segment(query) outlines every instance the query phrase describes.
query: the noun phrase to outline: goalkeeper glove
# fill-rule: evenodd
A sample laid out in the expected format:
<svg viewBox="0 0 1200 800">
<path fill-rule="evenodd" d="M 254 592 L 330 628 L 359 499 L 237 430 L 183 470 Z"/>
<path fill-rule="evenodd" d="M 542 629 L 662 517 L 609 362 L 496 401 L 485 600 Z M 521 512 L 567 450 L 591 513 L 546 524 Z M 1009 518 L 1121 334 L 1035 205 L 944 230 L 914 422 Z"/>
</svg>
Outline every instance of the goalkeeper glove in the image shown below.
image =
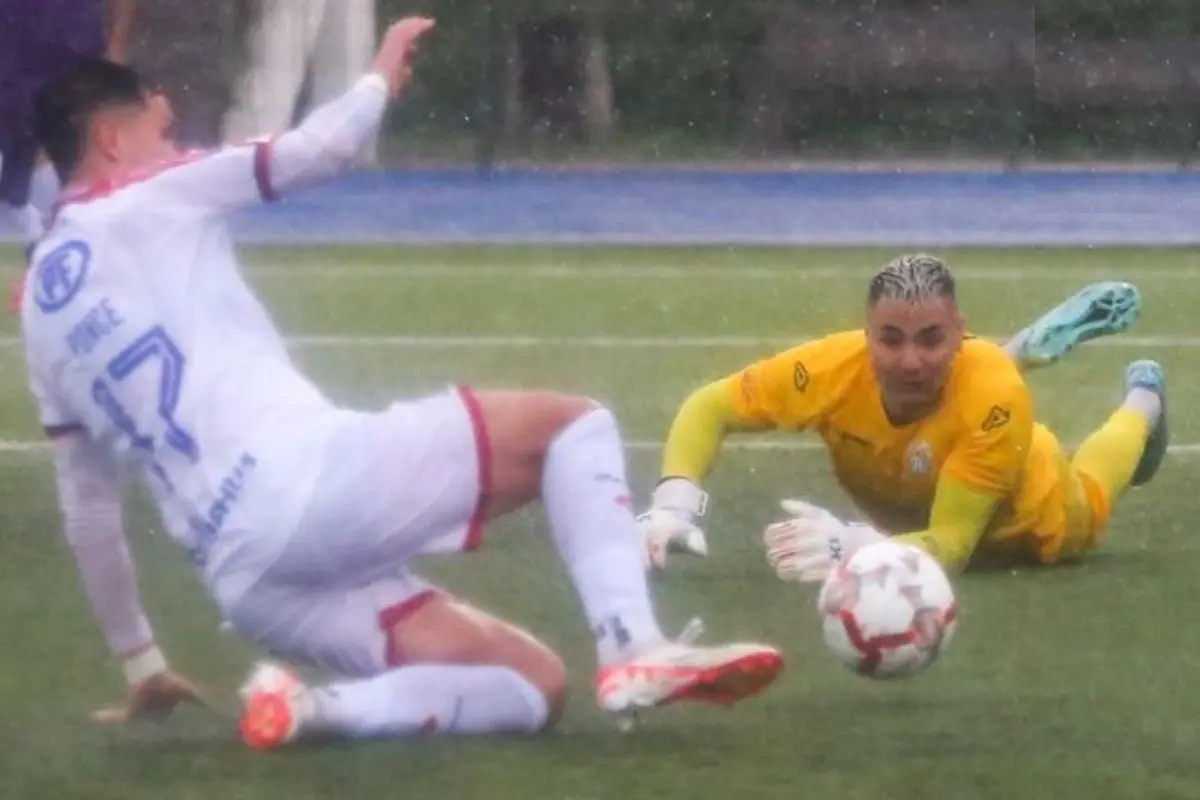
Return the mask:
<svg viewBox="0 0 1200 800">
<path fill-rule="evenodd" d="M 790 518 L 768 525 L 763 534 L 767 560 L 781 580 L 803 582 L 822 582 L 837 564 L 849 558 L 860 548 L 887 539 L 885 535 L 864 524 L 843 522 L 826 510 L 802 500 L 790 499 L 781 501 L 781 506 Z"/>
<path fill-rule="evenodd" d="M 653 494 L 651 507 L 637 518 L 637 529 L 643 545 L 644 563 L 649 568 L 664 569 L 669 551 L 684 552 L 705 557 L 708 551 L 705 535 L 693 520 L 703 516 L 706 510 L 707 494 L 688 479 L 675 477 L 661 480 Z"/>
</svg>

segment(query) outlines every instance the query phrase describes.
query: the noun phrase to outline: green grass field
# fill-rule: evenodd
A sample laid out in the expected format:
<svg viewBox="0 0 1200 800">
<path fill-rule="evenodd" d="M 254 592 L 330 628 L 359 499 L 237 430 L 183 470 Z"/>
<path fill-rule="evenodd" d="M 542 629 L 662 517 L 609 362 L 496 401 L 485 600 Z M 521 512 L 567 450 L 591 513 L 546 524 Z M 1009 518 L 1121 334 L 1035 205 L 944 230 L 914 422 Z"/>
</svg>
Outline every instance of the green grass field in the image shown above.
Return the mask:
<svg viewBox="0 0 1200 800">
<path fill-rule="evenodd" d="M 561 650 L 573 672 L 573 704 L 561 729 L 540 739 L 390 741 L 256 755 L 235 738 L 233 692 L 255 654 L 227 635 L 180 551 L 150 531 L 154 518 L 136 497 L 128 515 L 148 608 L 170 658 L 224 701 L 228 717 L 190 710 L 162 724 L 114 730 L 91 726 L 87 714 L 124 688 L 89 613 L 59 534 L 51 471 L 44 454 L 23 446 L 38 440 L 13 318 L 0 322 L 0 441 L 0 798 L 269 798 L 378 798 L 634 800 L 638 798 L 1117 798 L 1200 797 L 1200 641 L 1196 499 L 1189 488 L 1200 451 L 1200 322 L 1200 252 L 1180 250 L 997 250 L 947 252 L 960 277 L 961 300 L 975 333 L 1004 336 L 1088 280 L 1125 276 L 1142 286 L 1145 315 L 1129 335 L 1084 346 L 1064 363 L 1031 376 L 1040 416 L 1073 442 L 1099 423 L 1118 398 L 1124 364 L 1144 355 L 1163 361 L 1171 383 L 1175 450 L 1155 483 L 1120 502 L 1107 548 L 1079 567 L 967 575 L 957 581 L 963 617 L 956 641 L 933 670 L 908 682 L 876 686 L 841 669 L 822 648 L 814 610 L 815 592 L 776 581 L 762 560 L 758 532 L 775 517 L 777 498 L 802 493 L 845 511 L 819 450 L 729 449 L 711 482 L 710 560 L 681 561 L 655 585 L 664 621 L 675 628 L 699 613 L 713 638 L 750 637 L 777 643 L 788 657 L 788 670 L 768 694 L 732 710 L 669 708 L 626 737 L 596 710 L 591 697 L 592 643 L 536 511 L 494 527 L 480 555 L 428 565 L 428 572 L 462 595 L 517 620 Z M 500 249 L 386 249 L 246 250 L 247 271 L 295 345 L 299 360 L 336 399 L 374 406 L 458 380 L 485 386 L 547 386 L 592 394 L 612 404 L 626 429 L 639 505 L 646 503 L 664 430 L 687 390 L 794 340 L 859 323 L 866 276 L 890 253 L 864 250 Z M 15 274 L 16 254 L 10 248 L 0 258 Z"/>
</svg>

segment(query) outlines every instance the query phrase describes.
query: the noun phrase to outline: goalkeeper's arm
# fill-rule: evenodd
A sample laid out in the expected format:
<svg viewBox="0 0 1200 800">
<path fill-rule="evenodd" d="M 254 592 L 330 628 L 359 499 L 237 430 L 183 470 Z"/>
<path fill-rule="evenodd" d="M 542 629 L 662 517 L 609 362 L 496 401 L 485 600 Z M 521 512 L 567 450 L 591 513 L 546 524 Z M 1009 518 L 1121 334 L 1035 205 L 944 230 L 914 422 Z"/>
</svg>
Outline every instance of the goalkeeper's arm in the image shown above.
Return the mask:
<svg viewBox="0 0 1200 800">
<path fill-rule="evenodd" d="M 688 521 L 704 514 L 708 497 L 700 487 L 715 463 L 726 435 L 734 431 L 766 430 L 770 424 L 746 420 L 735 408 L 729 384 L 731 377 L 710 384 L 692 393 L 680 408 L 670 428 L 663 452 L 660 477 L 652 499 L 652 509 L 667 510 Z"/>
<path fill-rule="evenodd" d="M 893 537 L 898 541 L 910 543 L 928 552 L 951 574 L 960 572 L 965 568 L 988 527 L 1002 497 L 996 494 L 979 490 L 951 477 L 942 477 L 937 485 L 928 528 L 921 531 L 906 533 Z"/>
<path fill-rule="evenodd" d="M 707 544 L 703 533 L 694 521 L 706 512 L 707 495 L 699 486 L 711 470 L 727 433 L 734 430 L 763 429 L 764 425 L 745 421 L 734 407 L 727 379 L 706 386 L 690 395 L 676 415 L 664 447 L 661 477 L 654 490 L 650 509 L 639 517 L 639 532 L 645 545 L 649 563 L 660 568 L 664 566 L 668 550 L 679 549 L 699 555 L 707 555 Z"/>
<path fill-rule="evenodd" d="M 708 385 L 692 393 L 680 408 L 670 428 L 663 452 L 661 470 L 661 482 L 674 478 L 683 478 L 698 486 L 707 477 L 715 463 L 726 435 L 734 431 L 767 430 L 770 425 L 745 420 L 734 407 L 728 378 Z"/>
</svg>

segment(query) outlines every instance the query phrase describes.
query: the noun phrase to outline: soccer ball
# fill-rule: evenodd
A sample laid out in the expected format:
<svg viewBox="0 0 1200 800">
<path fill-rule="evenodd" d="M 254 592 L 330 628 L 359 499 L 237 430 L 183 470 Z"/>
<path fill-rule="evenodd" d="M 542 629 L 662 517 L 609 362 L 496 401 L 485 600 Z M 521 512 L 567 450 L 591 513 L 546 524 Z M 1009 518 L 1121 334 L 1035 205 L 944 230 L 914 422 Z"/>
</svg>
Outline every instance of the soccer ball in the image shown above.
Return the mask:
<svg viewBox="0 0 1200 800">
<path fill-rule="evenodd" d="M 822 586 L 818 600 L 825 642 L 834 655 L 847 667 L 861 675 L 877 680 L 912 676 L 932 664 L 951 640 L 957 625 L 957 610 L 954 592 L 947 575 L 935 559 L 914 546 L 888 541 L 865 546 L 832 570 Z"/>
</svg>

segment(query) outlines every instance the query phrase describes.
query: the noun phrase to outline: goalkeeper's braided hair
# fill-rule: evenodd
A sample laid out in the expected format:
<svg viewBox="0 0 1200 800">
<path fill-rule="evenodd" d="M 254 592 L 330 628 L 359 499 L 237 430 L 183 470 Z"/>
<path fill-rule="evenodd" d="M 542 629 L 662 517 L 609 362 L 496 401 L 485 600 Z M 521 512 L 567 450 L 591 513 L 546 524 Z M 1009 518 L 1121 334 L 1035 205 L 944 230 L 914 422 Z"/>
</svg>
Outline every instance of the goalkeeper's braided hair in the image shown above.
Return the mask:
<svg viewBox="0 0 1200 800">
<path fill-rule="evenodd" d="M 955 281 L 949 268 L 941 259 L 925 254 L 911 254 L 900 256 L 890 261 L 880 269 L 870 282 L 867 299 L 869 308 L 884 299 L 901 300 L 910 303 L 917 303 L 933 298 L 955 299 Z"/>
</svg>

